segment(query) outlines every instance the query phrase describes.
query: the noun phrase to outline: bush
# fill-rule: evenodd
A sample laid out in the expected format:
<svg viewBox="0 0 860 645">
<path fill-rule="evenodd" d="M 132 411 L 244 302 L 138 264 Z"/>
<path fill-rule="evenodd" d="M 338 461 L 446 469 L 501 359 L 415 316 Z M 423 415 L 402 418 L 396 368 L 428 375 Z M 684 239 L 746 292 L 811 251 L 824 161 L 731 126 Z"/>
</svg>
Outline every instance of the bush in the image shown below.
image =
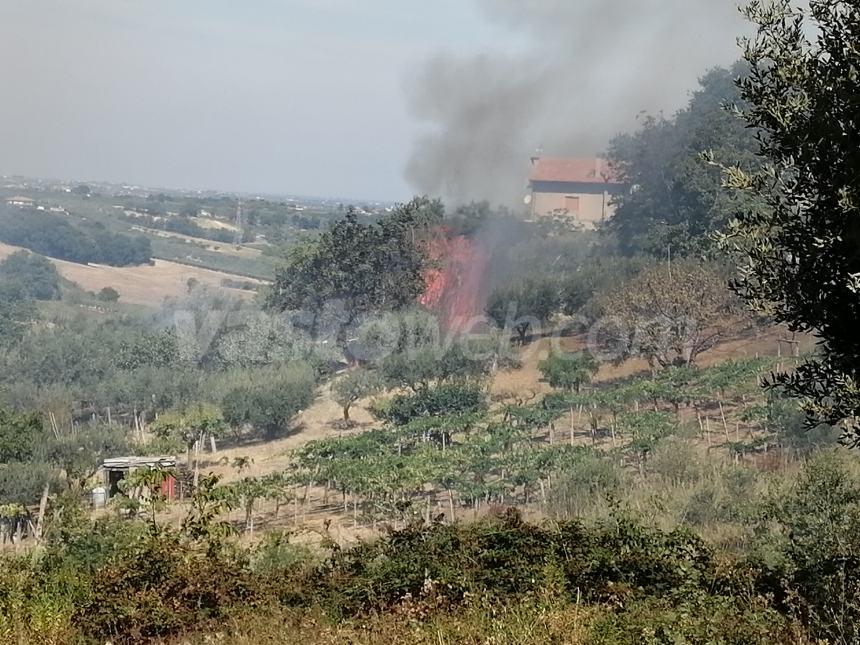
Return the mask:
<svg viewBox="0 0 860 645">
<path fill-rule="evenodd" d="M 91 642 L 140 643 L 180 637 L 186 642 L 205 642 L 215 629 L 234 637 L 233 628 L 269 614 L 292 616 L 291 626 L 325 625 L 341 635 L 353 625 L 412 619 L 417 630 L 446 617 L 474 617 L 478 622 L 470 627 L 481 641 L 498 632 L 496 619 L 521 618 L 536 626 L 549 616 L 575 608 L 590 632 L 587 643 L 767 643 L 808 642 L 793 621 L 795 611 L 831 642 L 856 642 L 857 559 L 816 556 L 818 584 L 788 567 L 776 573 L 752 561 L 719 559 L 699 538 L 685 531 L 659 531 L 619 514 L 591 527 L 573 520 L 539 525 L 525 523 L 514 509 L 471 524 L 416 523 L 372 541 L 333 550 L 323 561 L 313 559 L 305 549 L 290 544 L 288 533 L 271 533 L 259 546 L 248 548 L 226 542 L 220 532 L 203 530 L 198 539 L 140 522 L 104 518 L 93 523 L 76 499 L 64 495 L 48 528 L 46 548 L 40 557 L 3 557 L 4 585 L 0 586 L 0 636 L 7 642 Z M 807 494 L 806 484 L 834 482 L 832 464 L 818 464 L 787 498 L 796 501 Z M 198 504 L 195 528 L 214 529 L 222 524 Z M 212 509 L 220 508 L 217 494 L 208 500 Z M 557 632 L 555 638 L 527 642 L 558 642 L 564 635 Z M 255 630 L 248 642 L 263 642 Z M 531 630 L 518 631 L 518 640 Z"/>
<path fill-rule="evenodd" d="M 316 384 L 313 372 L 310 368 L 305 367 L 292 370 L 273 371 L 275 376 L 270 380 L 261 378 L 246 385 L 240 385 L 227 392 L 221 403 L 225 420 L 235 426 L 249 424 L 263 433 L 269 439 L 277 438 L 289 429 L 293 417 L 314 401 Z M 265 376 L 264 371 L 257 376 Z"/>
<path fill-rule="evenodd" d="M 789 490 L 777 493 L 767 506 L 765 522 L 777 522 L 778 534 L 769 538 L 780 545 L 785 559 L 782 574 L 787 579 L 790 602 L 816 635 L 834 642 L 845 643 L 860 641 L 860 480 L 850 468 L 852 458 L 840 453 L 822 453 L 807 462 L 798 480 Z"/>
<path fill-rule="evenodd" d="M 477 412 L 486 408 L 486 397 L 482 388 L 474 384 L 442 384 L 410 394 L 395 395 L 390 401 L 374 408 L 373 412 L 378 419 L 398 425 L 405 425 L 415 419 Z"/>
<path fill-rule="evenodd" d="M 709 595 L 699 592 L 682 598 L 638 601 L 616 613 L 607 613 L 594 623 L 591 642 L 608 645 L 656 645 L 660 643 L 689 643 L 739 645 L 760 645 L 768 643 L 778 644 L 796 642 L 798 630 L 794 624 L 759 597 L 754 599 Z"/>
<path fill-rule="evenodd" d="M 225 618 L 230 611 L 238 608 L 251 609 L 261 601 L 261 596 L 241 558 L 216 552 L 203 552 L 193 544 L 185 543 L 175 533 L 159 531 L 146 536 L 94 574 L 90 595 L 74 612 L 73 623 L 86 635 L 101 642 L 135 643 L 180 633 L 190 629 L 201 629 Z"/>
<path fill-rule="evenodd" d="M 335 553 L 319 570 L 320 593 L 330 608 L 338 614 L 350 615 L 388 608 L 409 594 L 416 598 L 431 584 L 441 602 L 460 605 L 469 595 L 507 601 L 539 593 L 547 578 L 547 563 L 558 568 L 559 599 L 571 601 L 579 596 L 586 602 L 624 602 L 650 596 L 669 599 L 681 591 L 706 590 L 717 584 L 718 574 L 711 551 L 696 537 L 681 531 L 663 533 L 619 517 L 593 529 L 576 522 L 563 522 L 555 527 L 524 524 L 516 512 L 510 509 L 502 517 L 467 525 L 413 526 L 376 541 Z"/>
<path fill-rule="evenodd" d="M 106 286 L 99 291 L 97 296 L 100 301 L 108 303 L 115 303 L 119 301 L 120 295 L 118 291 L 112 287 Z"/>
<path fill-rule="evenodd" d="M 768 428 L 772 429 L 777 435 L 780 445 L 796 455 L 806 456 L 821 448 L 834 445 L 840 434 L 839 429 L 826 425 L 819 425 L 810 429 L 807 423 L 807 417 L 800 408 L 797 401 L 778 394 L 773 393 L 765 408 L 765 419 Z"/>
<path fill-rule="evenodd" d="M 584 516 L 590 510 L 595 508 L 601 501 L 605 502 L 616 496 L 621 490 L 626 480 L 625 473 L 612 458 L 594 453 L 584 455 L 575 465 L 565 471 L 554 484 L 549 501 L 550 507 L 557 516 L 565 518 L 575 518 Z"/>
<path fill-rule="evenodd" d="M 42 422 L 36 414 L 16 414 L 0 408 L 0 463 L 29 461 L 33 459 L 37 450 L 44 440 Z"/>
<path fill-rule="evenodd" d="M 700 455 L 690 442 L 671 437 L 660 442 L 650 453 L 648 462 L 649 470 L 662 478 L 669 483 L 675 485 L 682 485 L 694 483 L 701 479 L 703 472 L 703 468 Z"/>
</svg>

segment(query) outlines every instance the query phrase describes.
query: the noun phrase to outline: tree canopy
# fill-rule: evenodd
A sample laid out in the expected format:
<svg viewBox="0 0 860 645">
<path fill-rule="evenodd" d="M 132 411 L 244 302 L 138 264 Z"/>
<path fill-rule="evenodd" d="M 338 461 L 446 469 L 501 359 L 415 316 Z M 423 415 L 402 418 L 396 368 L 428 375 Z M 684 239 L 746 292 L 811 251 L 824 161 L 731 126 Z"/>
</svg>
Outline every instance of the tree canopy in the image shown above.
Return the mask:
<svg viewBox="0 0 860 645">
<path fill-rule="evenodd" d="M 364 369 L 356 369 L 342 376 L 332 386 L 332 395 L 335 401 L 342 406 L 344 422 L 350 420 L 349 412 L 352 404 L 361 399 L 379 392 L 384 387 L 380 375 L 375 372 Z"/>
<path fill-rule="evenodd" d="M 0 290 L 4 295 L 5 299 L 15 299 L 55 300 L 60 298 L 60 276 L 55 266 L 45 257 L 24 251 L 18 251 L 9 256 L 0 263 Z"/>
<path fill-rule="evenodd" d="M 725 104 L 742 103 L 734 79 L 747 73 L 747 65 L 741 61 L 731 69 L 715 68 L 704 75 L 688 106 L 672 116 L 646 116 L 636 133 L 621 135 L 611 142 L 609 157 L 614 168 L 633 189 L 616 197 L 617 211 L 606 227 L 617 236 L 621 249 L 628 254 L 643 253 L 665 257 L 669 248 L 677 255 L 701 252 L 712 245 L 711 235 L 722 228 L 741 205 L 751 198 L 728 190 L 723 185 L 720 170 L 702 162 L 701 154 L 709 150 L 717 161 L 750 169 L 758 168 L 757 147 L 752 130 L 724 108 Z"/>
<path fill-rule="evenodd" d="M 275 283 L 268 297 L 269 306 L 281 311 L 296 311 L 308 314 L 307 326 L 319 331 L 321 316 L 327 309 L 340 329 L 356 322 L 359 316 L 370 312 L 397 310 L 414 304 L 425 288 L 425 274 L 429 260 L 422 239 L 425 229 L 441 220 L 442 204 L 423 198 L 417 198 L 374 223 L 362 223 L 352 210 L 315 239 L 292 249 L 283 268 L 276 273 Z"/>
<path fill-rule="evenodd" d="M 569 354 L 553 352 L 550 356 L 539 363 L 538 368 L 547 383 L 554 388 L 579 391 L 583 385 L 588 384 L 599 369 L 599 363 L 588 351 Z"/>
<path fill-rule="evenodd" d="M 487 316 L 501 330 L 514 331 L 518 334 L 520 342 L 524 342 L 529 331 L 536 327 L 540 328 L 546 325 L 560 308 L 561 298 L 558 286 L 552 280 L 528 280 L 518 284 L 496 289 L 489 297 L 486 309 Z"/>
<path fill-rule="evenodd" d="M 731 330 L 736 330 L 740 319 L 739 300 L 729 291 L 727 278 L 719 272 L 719 267 L 694 260 L 685 260 L 666 264 L 655 265 L 605 294 L 603 308 L 612 315 L 599 327 L 598 338 L 606 349 L 618 360 L 634 356 L 645 358 L 652 368 L 694 364 L 698 354 L 712 347 Z"/>
<path fill-rule="evenodd" d="M 819 356 L 807 361 L 792 373 L 777 376 L 776 383 L 804 399 L 812 423 L 842 424 L 854 444 L 860 439 L 860 338 L 856 333 L 860 311 L 860 217 L 857 210 L 860 203 L 860 87 L 858 83 L 860 11 L 857 3 L 823 0 L 811 1 L 808 9 L 795 9 L 788 0 L 766 3 L 755 1 L 746 9 L 748 17 L 758 26 L 758 34 L 745 42 L 745 57 L 751 72 L 739 82 L 744 105 L 743 116 L 758 133 L 758 143 L 767 165 L 755 174 L 730 167 L 727 177 L 731 186 L 766 201 L 767 209 L 741 209 L 727 231 L 723 246 L 736 252 L 744 263 L 736 289 L 750 304 L 797 331 L 812 331 L 819 338 Z"/>
</svg>

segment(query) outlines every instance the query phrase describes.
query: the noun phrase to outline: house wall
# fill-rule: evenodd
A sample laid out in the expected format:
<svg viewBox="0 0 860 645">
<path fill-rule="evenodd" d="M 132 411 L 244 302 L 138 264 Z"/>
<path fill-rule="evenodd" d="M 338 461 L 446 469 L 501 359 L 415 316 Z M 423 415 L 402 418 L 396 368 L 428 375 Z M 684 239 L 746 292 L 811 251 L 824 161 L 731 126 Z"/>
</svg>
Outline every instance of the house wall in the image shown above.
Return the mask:
<svg viewBox="0 0 860 645">
<path fill-rule="evenodd" d="M 611 205 L 611 195 L 607 192 L 586 194 L 582 193 L 552 193 L 537 192 L 533 193 L 533 215 L 538 216 L 547 216 L 560 213 L 565 214 L 587 228 L 594 228 L 597 224 L 610 217 L 614 214 L 614 209 Z M 569 197 L 578 198 L 578 213 L 570 212 L 568 209 L 572 202 Z"/>
<path fill-rule="evenodd" d="M 612 197 L 625 189 L 622 185 L 590 182 L 586 183 L 532 181 L 532 214 L 539 217 L 560 214 L 566 214 L 584 227 L 591 228 L 613 215 L 615 210 L 611 203 Z"/>
</svg>

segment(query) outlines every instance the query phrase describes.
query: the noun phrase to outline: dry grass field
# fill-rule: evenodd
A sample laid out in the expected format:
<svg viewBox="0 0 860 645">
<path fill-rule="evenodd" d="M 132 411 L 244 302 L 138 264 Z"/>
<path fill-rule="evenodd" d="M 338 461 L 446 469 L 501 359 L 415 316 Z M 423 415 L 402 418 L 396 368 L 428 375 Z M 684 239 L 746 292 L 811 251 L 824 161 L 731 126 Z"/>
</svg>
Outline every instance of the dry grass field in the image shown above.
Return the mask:
<svg viewBox="0 0 860 645">
<path fill-rule="evenodd" d="M 217 219 L 206 217 L 191 217 L 192 221 L 203 228 L 226 230 L 236 232 L 240 229 L 234 225 Z"/>
<path fill-rule="evenodd" d="M 120 292 L 120 301 L 124 303 L 151 306 L 159 306 L 166 297 L 177 297 L 186 292 L 188 279 L 194 278 L 198 283 L 224 289 L 237 296 L 250 298 L 253 294 L 247 291 L 222 287 L 222 282 L 225 278 L 260 284 L 260 281 L 227 273 L 204 269 L 162 260 L 155 260 L 153 265 L 148 265 L 129 267 L 115 267 L 99 265 L 86 265 L 59 260 L 52 260 L 62 276 L 88 291 L 96 291 L 109 286 Z M 21 249 L 16 247 L 0 243 L 0 260 Z"/>
</svg>

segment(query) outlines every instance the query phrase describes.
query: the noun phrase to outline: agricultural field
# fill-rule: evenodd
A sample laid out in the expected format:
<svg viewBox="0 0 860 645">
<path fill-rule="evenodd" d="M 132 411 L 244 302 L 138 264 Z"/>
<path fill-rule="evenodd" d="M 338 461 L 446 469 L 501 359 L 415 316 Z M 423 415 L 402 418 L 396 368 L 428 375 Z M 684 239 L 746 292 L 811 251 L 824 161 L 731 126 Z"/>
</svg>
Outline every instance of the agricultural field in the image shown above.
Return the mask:
<svg viewBox="0 0 860 645">
<path fill-rule="evenodd" d="M 97 292 L 106 287 L 117 289 L 122 303 L 144 305 L 155 308 L 159 307 L 165 298 L 177 298 L 187 293 L 189 282 L 226 290 L 237 297 L 251 298 L 255 295 L 253 291 L 225 286 L 225 280 L 231 284 L 246 283 L 250 286 L 261 286 L 263 282 L 255 279 L 200 268 L 195 266 L 162 260 L 154 260 L 152 264 L 128 267 L 113 267 L 97 265 L 87 265 L 59 260 L 53 260 L 61 276 L 87 291 Z M 22 249 L 0 243 L 0 260 Z"/>
<path fill-rule="evenodd" d="M 860 642 L 860 390 L 857 125 L 858 7 L 818 1 L 807 10 L 753 1 L 745 12 L 758 32 L 734 67 L 707 70 L 680 111 L 641 118 L 607 145 L 608 176 L 589 175 L 589 184 L 612 180 L 611 211 L 596 227 L 492 204 L 418 196 L 397 205 L 357 205 L 7 178 L 0 215 L 0 642 L 59 644 L 364 643 L 852 645 Z"/>
<path fill-rule="evenodd" d="M 37 217 L 41 214 L 62 220 L 81 230 L 98 230 L 115 235 L 148 239 L 153 258 L 265 280 L 273 277 L 280 251 L 309 235 L 314 235 L 323 224 L 344 214 L 333 206 L 305 205 L 295 202 L 279 202 L 257 198 L 244 200 L 231 196 L 208 197 L 150 191 L 130 191 L 110 185 L 100 186 L 77 185 L 72 188 L 26 184 L 0 187 L 0 213 L 6 207 L 5 200 L 20 195 L 33 200 L 30 210 L 14 208 L 9 212 L 14 216 Z M 0 225 L 0 242 L 6 241 L 3 237 L 4 226 Z M 382 211 L 364 210 L 372 217 Z M 237 213 L 241 214 L 241 227 L 237 226 Z"/>
<path fill-rule="evenodd" d="M 587 391 L 574 395 L 553 391 L 535 368 L 525 363 L 493 374 L 482 386 L 483 403 L 446 417 L 380 425 L 379 401 L 373 397 L 361 401 L 351 410 L 349 428 L 342 427 L 341 410 L 328 389 L 324 389 L 313 404 L 296 417 L 297 432 L 284 439 L 263 445 L 230 448 L 202 458 L 203 467 L 230 482 L 247 476 L 280 482 L 257 501 L 252 524 L 257 528 L 327 526 L 330 533 L 348 541 L 386 523 L 407 524 L 412 517 L 444 515 L 451 521 L 486 515 L 487 509 L 514 504 L 535 519 L 545 518 L 559 501 L 551 483 L 583 464 L 614 463 L 617 478 L 630 477 L 630 483 L 649 472 L 648 456 L 660 445 L 659 460 L 672 459 L 667 451 L 680 450 L 693 464 L 755 464 L 785 440 L 774 434 L 766 420 L 778 412 L 758 396 L 758 378 L 779 365 L 793 364 L 795 359 L 776 357 L 779 331 L 754 342 L 732 339 L 703 357 L 703 369 L 690 373 L 679 371 L 654 380 L 634 365 L 627 365 L 623 376 L 611 365 L 602 365 Z M 542 362 L 550 355 L 549 349 L 530 349 L 530 361 Z M 569 338 L 565 344 L 570 351 L 581 351 L 582 338 Z M 287 498 L 295 501 L 293 510 L 277 515 Z M 511 426 L 504 437 L 489 438 L 507 423 Z M 247 463 L 239 472 L 228 466 L 232 463 Z"/>
<path fill-rule="evenodd" d="M 418 197 L 375 223 L 347 214 L 299 253 L 288 255 L 264 298 L 224 286 L 228 275 L 157 259 L 152 265 L 106 267 L 49 259 L 8 246 L 1 247 L 0 278 L 10 296 L 0 355 L 0 427 L 3 557 L 22 572 L 15 597 L 40 597 L 39 579 L 65 591 L 52 622 L 39 623 L 40 601 L 13 600 L 15 615 L 34 619 L 0 625 L 4 638 L 63 640 L 110 637 L 125 640 L 203 639 L 222 628 L 238 641 L 289 627 L 321 642 L 353 636 L 428 639 L 430 634 L 494 630 L 551 643 L 562 631 L 586 642 L 636 642 L 643 628 L 699 636 L 714 628 L 733 643 L 739 634 L 756 634 L 760 642 L 802 642 L 806 635 L 851 630 L 845 622 L 787 612 L 770 601 L 785 580 L 800 612 L 818 612 L 819 587 L 803 575 L 803 566 L 820 566 L 838 547 L 800 559 L 811 494 L 822 480 L 838 482 L 846 498 L 828 502 L 833 513 L 860 517 L 860 464 L 832 450 L 840 431 L 826 422 L 806 430 L 802 407 L 781 388 L 762 389 L 763 380 L 795 372 L 815 349 L 815 339 L 748 313 L 726 285 L 727 264 L 690 257 L 672 261 L 615 255 L 598 233 L 552 231 L 477 208 L 448 215 L 440 203 Z M 489 224 L 513 233 L 511 244 L 488 249 L 466 231 Z M 672 615 L 716 611 L 718 627 L 693 619 L 677 627 Z M 150 609 L 148 590 L 184 599 L 173 608 Z M 407 628 L 391 618 L 401 611 L 424 617 Z M 109 472 L 108 463 L 149 463 L 146 467 Z M 199 597 L 201 574 L 218 597 Z M 380 621 L 370 627 L 360 622 L 374 613 Z M 818 581 L 831 589 L 839 574 Z M 54 557 L 72 569 L 53 569 Z"/>
</svg>

